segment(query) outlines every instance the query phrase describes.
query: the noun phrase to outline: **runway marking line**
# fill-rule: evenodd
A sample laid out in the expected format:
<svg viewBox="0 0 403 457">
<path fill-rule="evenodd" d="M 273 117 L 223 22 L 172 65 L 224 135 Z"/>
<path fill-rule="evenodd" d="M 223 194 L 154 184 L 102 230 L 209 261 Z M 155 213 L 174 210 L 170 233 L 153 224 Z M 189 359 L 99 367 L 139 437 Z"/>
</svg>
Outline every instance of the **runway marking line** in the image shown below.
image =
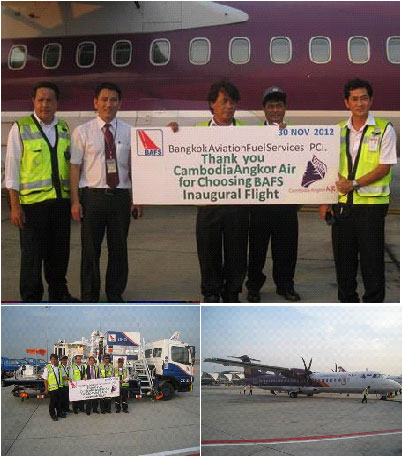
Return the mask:
<svg viewBox="0 0 403 457">
<path fill-rule="evenodd" d="M 199 446 L 195 447 L 168 451 L 162 451 L 158 453 L 148 454 L 145 455 L 147 456 L 163 456 L 174 455 L 183 454 L 191 456 L 199 456 L 200 454 L 200 447 Z M 191 454 L 186 454 L 184 453 L 189 453 L 192 452 Z M 193 453 L 193 452 L 197 452 L 198 453 Z"/>
<path fill-rule="evenodd" d="M 370 436 L 385 435 L 389 435 L 402 433 L 402 429 L 394 429 L 390 430 L 386 430 L 363 432 L 343 434 L 300 437 L 280 438 L 265 439 L 245 440 L 205 440 L 201 441 L 202 446 L 217 446 L 240 445 L 266 444 L 280 444 L 308 442 L 312 442 L 324 440 L 333 440 L 357 438 L 361 438 Z"/>
</svg>

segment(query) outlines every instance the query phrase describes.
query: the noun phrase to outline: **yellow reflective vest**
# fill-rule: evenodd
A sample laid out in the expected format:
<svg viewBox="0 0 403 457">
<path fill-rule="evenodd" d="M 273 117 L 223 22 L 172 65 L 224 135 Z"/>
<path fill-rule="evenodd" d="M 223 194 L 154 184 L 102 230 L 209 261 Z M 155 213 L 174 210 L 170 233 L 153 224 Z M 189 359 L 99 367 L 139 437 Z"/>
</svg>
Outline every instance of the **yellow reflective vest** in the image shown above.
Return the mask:
<svg viewBox="0 0 403 457">
<path fill-rule="evenodd" d="M 85 371 L 85 365 L 81 364 L 79 367 L 78 365 L 74 363 L 72 366 L 73 375 L 72 379 L 75 381 L 83 379 L 82 378 L 82 373 L 86 372 Z"/>
<path fill-rule="evenodd" d="M 114 376 L 120 378 L 120 380 L 123 379 L 123 380 L 127 378 L 128 374 L 127 372 L 127 368 L 123 368 L 123 374 L 121 377 L 119 374 L 119 369 L 117 366 L 114 370 Z M 128 387 L 129 385 L 129 383 L 127 382 L 123 382 L 122 385 L 124 387 Z"/>
<path fill-rule="evenodd" d="M 70 136 L 68 126 L 64 121 L 59 119 L 56 125 L 56 142 L 54 147 L 51 147 L 42 131 L 40 126 L 33 115 L 18 120 L 17 123 L 23 148 L 22 149 L 20 168 L 20 187 L 19 196 L 21 204 L 30 204 L 39 203 L 50 199 L 63 198 L 68 199 L 70 195 L 70 186 L 69 182 L 70 170 Z"/>
<path fill-rule="evenodd" d="M 110 364 L 109 363 L 107 370 L 104 363 L 100 363 L 99 368 L 100 372 L 100 376 L 101 378 L 112 377 L 113 375 L 113 366 Z"/>
<path fill-rule="evenodd" d="M 61 363 L 59 366 L 59 372 L 63 375 L 61 376 L 69 378 L 69 367 L 67 366 L 65 366 Z M 67 379 L 61 381 L 61 386 L 69 386 L 69 379 Z"/>
<path fill-rule="evenodd" d="M 48 386 L 48 391 L 53 391 L 58 389 L 59 387 L 63 387 L 62 373 L 61 372 L 59 366 L 54 366 L 50 364 L 49 364 L 45 367 L 48 371 L 48 376 L 47 380 Z M 58 384 L 56 376 L 54 370 L 58 370 L 59 374 L 59 382 Z"/>
<path fill-rule="evenodd" d="M 198 126 L 210 126 L 211 124 L 211 119 L 208 121 L 204 121 L 197 124 L 195 125 Z M 238 126 L 247 125 L 242 122 L 236 119 L 233 119 L 233 125 Z"/>
<path fill-rule="evenodd" d="M 379 163 L 381 149 L 382 139 L 387 127 L 390 123 L 389 121 L 375 117 L 375 125 L 367 125 L 362 135 L 360 147 L 356 159 L 356 171 L 352 168 L 354 164 L 349 165 L 349 155 L 347 142 L 349 142 L 349 130 L 346 125 L 346 121 L 339 123 L 341 128 L 340 157 L 339 173 L 347 179 L 356 180 L 374 170 Z M 391 170 L 382 178 L 373 182 L 367 186 L 361 187 L 357 191 L 353 191 L 353 204 L 389 204 L 391 175 Z M 339 194 L 339 203 L 348 203 L 348 195 Z"/>
</svg>

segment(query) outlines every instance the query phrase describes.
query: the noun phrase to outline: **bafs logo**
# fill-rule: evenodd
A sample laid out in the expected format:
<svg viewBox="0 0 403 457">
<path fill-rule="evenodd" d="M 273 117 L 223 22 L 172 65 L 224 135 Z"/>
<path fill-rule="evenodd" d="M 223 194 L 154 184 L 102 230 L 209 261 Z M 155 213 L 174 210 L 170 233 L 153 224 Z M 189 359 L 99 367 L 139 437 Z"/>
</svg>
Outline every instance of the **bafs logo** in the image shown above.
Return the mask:
<svg viewBox="0 0 403 457">
<path fill-rule="evenodd" d="M 136 131 L 137 135 L 137 155 L 142 156 L 163 156 L 163 135 L 162 130 L 158 129 L 140 129 Z"/>
</svg>

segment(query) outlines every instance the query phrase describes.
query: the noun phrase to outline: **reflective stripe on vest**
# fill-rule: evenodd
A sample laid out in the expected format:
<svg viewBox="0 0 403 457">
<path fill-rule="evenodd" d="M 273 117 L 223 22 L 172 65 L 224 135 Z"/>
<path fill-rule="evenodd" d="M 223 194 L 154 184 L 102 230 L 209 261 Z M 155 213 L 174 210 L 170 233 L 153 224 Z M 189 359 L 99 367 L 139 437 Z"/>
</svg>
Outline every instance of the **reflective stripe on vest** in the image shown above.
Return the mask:
<svg viewBox="0 0 403 457">
<path fill-rule="evenodd" d="M 46 367 L 48 371 L 48 379 L 47 377 L 48 391 L 51 391 L 59 389 L 58 388 L 63 386 L 62 381 L 62 377 L 60 372 L 59 367 L 55 367 L 50 364 L 46 366 Z M 59 374 L 59 385 L 54 371 L 54 369 L 58 370 Z"/>
<path fill-rule="evenodd" d="M 70 148 L 70 139 L 68 125 L 63 121 L 59 119 L 56 128 L 56 140 L 55 147 L 51 149 L 46 138 L 42 133 L 35 120 L 32 116 L 28 116 L 17 121 L 23 148 L 22 151 L 20 165 L 20 190 L 19 195 L 21 204 L 32 204 L 51 199 L 62 198 L 68 199 L 70 192 L 69 178 L 70 174 L 69 152 Z"/>
<path fill-rule="evenodd" d="M 359 152 L 357 153 L 358 163 L 354 177 L 349 176 L 347 142 L 347 132 L 346 121 L 339 123 L 341 127 L 340 152 L 340 160 L 339 171 L 341 175 L 348 179 L 358 179 L 363 176 L 374 170 L 379 163 L 379 159 L 381 151 L 382 139 L 387 127 L 391 123 L 383 119 L 375 118 L 375 125 L 368 125 L 365 133 L 362 138 Z M 388 204 L 389 202 L 391 175 L 391 170 L 384 177 L 376 181 L 353 192 L 353 204 Z M 377 151 L 370 150 L 370 139 L 373 137 L 378 138 Z M 348 195 L 343 195 L 339 193 L 339 203 L 347 203 L 348 199 Z"/>
</svg>

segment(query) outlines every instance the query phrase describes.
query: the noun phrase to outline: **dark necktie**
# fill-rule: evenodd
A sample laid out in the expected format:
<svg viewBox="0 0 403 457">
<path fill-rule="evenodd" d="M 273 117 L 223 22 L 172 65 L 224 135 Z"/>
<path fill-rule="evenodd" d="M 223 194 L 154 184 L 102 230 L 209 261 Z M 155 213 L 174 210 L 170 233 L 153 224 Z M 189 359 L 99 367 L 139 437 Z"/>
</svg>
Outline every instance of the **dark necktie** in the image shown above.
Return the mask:
<svg viewBox="0 0 403 457">
<path fill-rule="evenodd" d="M 94 370 L 93 366 L 89 367 L 91 368 L 91 379 L 94 379 Z"/>
<path fill-rule="evenodd" d="M 106 123 L 104 127 L 105 149 L 106 177 L 107 183 L 108 186 L 113 189 L 119 184 L 119 178 L 117 164 L 116 151 L 116 147 L 112 133 L 109 129 L 111 125 Z"/>
</svg>

